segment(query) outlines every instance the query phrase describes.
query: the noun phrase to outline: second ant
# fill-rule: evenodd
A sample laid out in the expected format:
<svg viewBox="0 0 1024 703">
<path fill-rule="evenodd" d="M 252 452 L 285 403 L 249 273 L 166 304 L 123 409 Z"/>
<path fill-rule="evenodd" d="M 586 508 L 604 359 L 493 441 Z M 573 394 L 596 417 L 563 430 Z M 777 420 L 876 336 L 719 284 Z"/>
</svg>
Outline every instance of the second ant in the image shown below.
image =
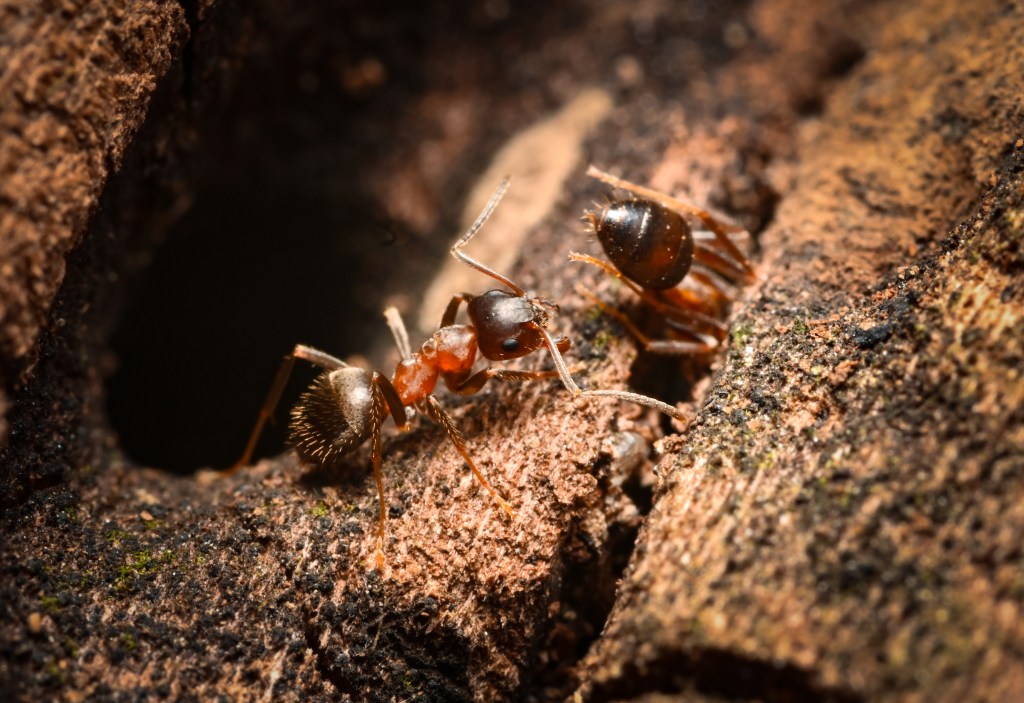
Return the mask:
<svg viewBox="0 0 1024 703">
<path fill-rule="evenodd" d="M 352 366 L 324 352 L 299 344 L 286 358 L 271 387 L 242 457 L 226 472 L 231 472 L 249 463 L 260 434 L 275 409 L 297 358 L 324 369 L 291 410 L 290 437 L 300 461 L 317 465 L 332 465 L 369 439 L 372 463 L 379 496 L 379 512 L 375 564 L 378 570 L 383 570 L 386 506 L 382 473 L 381 429 L 389 413 L 398 428 L 408 428 L 411 407 L 423 412 L 439 424 L 482 486 L 511 518 L 514 514 L 511 505 L 490 485 L 471 457 L 464 438 L 433 392 L 439 378 L 453 392 L 465 396 L 478 392 L 491 379 L 519 382 L 558 377 L 573 397 L 610 397 L 650 407 L 684 422 L 687 418 L 681 411 L 654 398 L 621 390 L 583 390 L 575 383 L 562 356 L 572 344 L 564 334 L 554 338 L 547 329 L 550 315 L 559 307 L 547 299 L 528 296 L 515 282 L 466 254 L 463 249 L 485 223 L 508 188 L 508 178 L 501 183 L 477 219 L 449 250 L 456 259 L 499 282 L 508 290 L 494 289 L 480 295 L 465 293 L 453 296 L 443 315 L 438 330 L 413 353 L 404 324 L 394 307 L 384 312 L 402 358 L 392 376 Z M 534 371 L 487 367 L 473 371 L 478 356 L 493 362 L 521 358 L 545 347 L 554 362 L 554 371 Z M 456 324 L 457 313 L 464 303 L 470 324 Z"/>
<path fill-rule="evenodd" d="M 610 201 L 583 215 L 589 230 L 597 236 L 610 263 L 584 254 L 572 253 L 570 259 L 595 265 L 627 286 L 664 319 L 668 339 L 654 339 L 644 332 L 626 315 L 605 303 L 585 289 L 580 290 L 606 313 L 621 323 L 649 352 L 668 355 L 703 354 L 716 351 L 728 330 L 721 320 L 737 286 L 754 280 L 755 274 L 749 259 L 742 253 L 730 235 L 747 234 L 744 230 L 686 202 L 614 176 L 591 166 L 586 175 L 631 193 L 630 197 Z"/>
</svg>

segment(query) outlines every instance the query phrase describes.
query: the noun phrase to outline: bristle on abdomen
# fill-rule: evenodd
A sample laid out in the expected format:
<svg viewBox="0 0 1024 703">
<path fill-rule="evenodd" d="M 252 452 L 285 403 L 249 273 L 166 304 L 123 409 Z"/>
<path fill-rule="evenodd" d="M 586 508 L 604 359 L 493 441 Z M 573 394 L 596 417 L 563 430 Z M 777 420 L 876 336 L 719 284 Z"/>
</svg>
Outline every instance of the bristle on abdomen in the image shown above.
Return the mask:
<svg viewBox="0 0 1024 703">
<path fill-rule="evenodd" d="M 308 462 L 323 465 L 332 465 L 364 441 L 369 435 L 371 426 L 369 409 L 373 402 L 373 397 L 370 374 L 362 369 L 348 367 L 320 374 L 301 396 L 291 413 L 290 438 L 300 458 Z"/>
</svg>

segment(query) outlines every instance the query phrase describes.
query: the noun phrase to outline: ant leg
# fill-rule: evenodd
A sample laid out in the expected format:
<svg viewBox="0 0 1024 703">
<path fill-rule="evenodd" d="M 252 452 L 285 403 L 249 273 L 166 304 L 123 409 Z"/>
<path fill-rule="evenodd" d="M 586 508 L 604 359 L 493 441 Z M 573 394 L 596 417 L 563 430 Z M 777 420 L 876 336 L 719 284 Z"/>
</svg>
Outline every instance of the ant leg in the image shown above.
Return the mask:
<svg viewBox="0 0 1024 703">
<path fill-rule="evenodd" d="M 390 379 L 380 373 L 374 372 L 372 382 L 380 391 L 396 425 L 402 430 L 408 430 L 408 414 L 405 407 L 402 402 L 398 393 Z"/>
<path fill-rule="evenodd" d="M 577 252 L 570 252 L 568 256 L 569 260 L 591 264 L 601 269 L 607 274 L 618 280 L 636 294 L 648 300 L 644 289 L 628 278 L 623 275 L 619 270 L 609 263 L 586 254 L 581 254 Z M 649 301 L 652 305 L 657 303 L 652 296 Z"/>
<path fill-rule="evenodd" d="M 737 249 L 743 252 L 748 252 L 752 246 L 751 236 L 749 232 L 740 226 L 726 222 L 720 222 L 729 239 Z M 724 252 L 718 236 L 712 231 L 703 228 L 691 230 L 695 248 L 710 249 L 720 253 Z M 749 261 L 749 254 L 744 253 L 744 257 Z M 735 267 L 735 260 L 730 259 Z"/>
<path fill-rule="evenodd" d="M 464 246 L 474 237 L 493 212 L 509 186 L 510 180 L 506 177 L 499 185 L 481 213 L 470 227 L 450 248 L 450 252 L 456 259 L 507 286 L 518 296 L 525 297 L 525 292 L 511 280 L 461 251 Z"/>
<path fill-rule="evenodd" d="M 370 425 L 371 458 L 379 496 L 379 515 L 377 544 L 375 554 L 375 563 L 377 571 L 382 573 L 384 566 L 384 543 L 387 507 L 384 490 L 381 466 L 382 458 L 381 430 L 386 413 L 385 408 L 385 398 L 380 383 L 381 374 L 374 372 L 371 383 L 373 399 L 371 410 Z"/>
<path fill-rule="evenodd" d="M 277 373 L 266 398 L 260 410 L 255 424 L 242 455 L 235 463 L 220 472 L 223 477 L 233 474 L 241 468 L 251 463 L 252 456 L 259 438 L 267 421 L 271 418 L 285 386 L 291 374 L 294 364 L 295 356 L 293 352 L 285 357 Z"/>
<path fill-rule="evenodd" d="M 308 346 L 299 344 L 293 350 L 291 354 L 294 358 L 302 359 L 322 368 L 328 371 L 332 371 L 339 368 L 343 368 L 349 366 L 346 363 L 327 353 Z"/>
<path fill-rule="evenodd" d="M 721 280 L 717 273 L 713 272 L 706 272 L 692 267 L 687 276 L 705 287 L 718 299 L 716 302 L 728 302 L 734 299 L 733 291 L 727 289 L 727 282 Z"/>
<path fill-rule="evenodd" d="M 695 244 L 694 253 L 694 260 L 702 264 L 711 270 L 730 279 L 739 280 L 743 280 L 747 278 L 749 274 L 730 259 L 722 255 L 716 250 L 710 247 Z"/>
<path fill-rule="evenodd" d="M 559 377 L 558 371 L 535 371 L 498 368 L 486 368 L 474 374 L 460 383 L 449 382 L 447 376 L 444 376 L 446 386 L 453 392 L 460 395 L 471 395 L 477 393 L 490 379 L 495 378 L 499 380 L 522 382 Z"/>
<path fill-rule="evenodd" d="M 679 286 L 658 292 L 658 296 L 670 309 L 690 311 L 690 315 L 665 313 L 666 322 L 677 329 L 690 332 L 699 336 L 707 336 L 719 340 L 725 337 L 727 328 L 723 321 L 723 313 L 728 303 L 734 299 L 735 293 L 724 280 L 712 273 L 691 269 L 690 274 Z M 698 314 L 719 321 L 719 325 L 708 325 Z"/>
<path fill-rule="evenodd" d="M 271 418 L 293 369 L 295 359 L 302 359 L 328 370 L 332 370 L 347 366 L 344 362 L 326 353 L 305 345 L 295 345 L 292 352 L 286 356 L 277 374 L 260 411 L 255 425 L 243 454 L 232 466 L 220 472 L 222 476 L 230 475 L 251 462 L 252 455 L 267 421 Z"/>
<path fill-rule="evenodd" d="M 698 310 L 716 319 L 722 319 L 726 306 L 736 298 L 736 291 L 727 281 L 716 273 L 699 269 L 695 267 L 690 270 L 688 276 L 689 280 L 685 280 L 671 293 L 681 299 L 679 304 L 690 309 Z"/>
<path fill-rule="evenodd" d="M 466 448 L 465 441 L 460 432 L 452 420 L 444 411 L 436 397 L 430 394 L 421 402 L 432 419 L 444 428 L 450 439 L 480 483 L 492 496 L 511 518 L 515 519 L 515 514 L 508 502 L 502 498 L 488 482 L 476 466 Z"/>
<path fill-rule="evenodd" d="M 586 297 L 604 313 L 617 321 L 631 334 L 635 337 L 645 350 L 651 353 L 669 355 L 683 355 L 709 353 L 717 349 L 719 345 L 700 342 L 693 342 L 682 340 L 654 340 L 640 330 L 627 315 L 607 304 L 582 285 L 578 285 L 576 290 Z M 695 331 L 690 332 L 694 334 L 699 334 Z"/>
<path fill-rule="evenodd" d="M 371 378 L 371 386 L 373 397 L 369 422 L 370 428 L 371 456 L 379 497 L 378 539 L 375 554 L 375 564 L 378 572 L 383 572 L 384 562 L 384 543 L 387 508 L 381 467 L 382 457 L 381 429 L 389 411 L 396 423 L 402 430 L 407 429 L 408 423 L 406 412 L 397 392 L 388 378 L 375 371 Z"/>
<path fill-rule="evenodd" d="M 672 197 L 654 190 L 614 176 L 591 165 L 585 174 L 589 176 L 615 187 L 622 188 L 642 197 L 657 201 L 667 207 L 690 215 L 698 219 L 710 231 L 714 234 L 717 241 L 744 271 L 747 277 L 753 278 L 755 273 L 748 259 L 730 239 L 727 232 L 727 225 L 716 218 L 709 212 L 684 201 Z"/>
<path fill-rule="evenodd" d="M 718 320 L 701 312 L 684 307 L 669 305 L 628 279 L 612 265 L 606 262 L 587 255 L 572 252 L 568 255 L 570 260 L 582 262 L 597 266 L 626 286 L 658 312 L 669 318 L 673 318 L 694 327 L 702 327 L 714 330 L 715 336 L 724 336 L 728 331 L 726 326 Z"/>
<path fill-rule="evenodd" d="M 389 306 L 384 312 L 387 323 L 395 341 L 396 345 L 403 360 L 411 358 L 412 354 L 407 330 L 399 312 L 394 306 Z"/>
</svg>

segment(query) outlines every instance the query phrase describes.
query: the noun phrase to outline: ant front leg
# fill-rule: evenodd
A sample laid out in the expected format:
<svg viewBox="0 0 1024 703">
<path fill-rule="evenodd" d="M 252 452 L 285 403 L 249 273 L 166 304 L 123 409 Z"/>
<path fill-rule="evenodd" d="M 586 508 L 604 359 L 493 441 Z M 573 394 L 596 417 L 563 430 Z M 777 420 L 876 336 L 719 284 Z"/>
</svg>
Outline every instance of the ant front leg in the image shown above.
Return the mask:
<svg viewBox="0 0 1024 703">
<path fill-rule="evenodd" d="M 472 395 L 480 391 L 483 386 L 491 379 L 496 379 L 506 381 L 523 382 L 559 377 L 558 371 L 536 371 L 495 368 L 486 368 L 470 376 L 461 382 L 454 380 L 448 375 L 443 376 L 447 387 L 454 393 L 465 396 Z"/>
<path fill-rule="evenodd" d="M 468 293 L 463 293 L 458 295 L 453 296 L 449 302 L 443 314 L 440 326 L 445 327 L 450 326 L 454 324 L 460 306 L 464 303 L 468 304 L 475 296 Z"/>
<path fill-rule="evenodd" d="M 511 518 L 515 519 L 515 514 L 510 504 L 498 494 L 485 478 L 472 459 L 466 447 L 465 441 L 461 433 L 455 425 L 453 420 L 444 411 L 436 397 L 431 394 L 418 404 L 433 420 L 443 427 L 451 441 L 463 458 L 479 482 L 491 495 L 507 514 Z"/>
<path fill-rule="evenodd" d="M 271 418 L 293 369 L 295 359 L 302 359 L 329 371 L 347 366 L 344 362 L 326 353 L 311 347 L 299 344 L 284 359 L 259 413 L 257 420 L 246 447 L 241 457 L 230 467 L 221 471 L 219 475 L 226 476 L 235 473 L 238 469 L 251 463 L 253 453 L 267 421 Z"/>
</svg>

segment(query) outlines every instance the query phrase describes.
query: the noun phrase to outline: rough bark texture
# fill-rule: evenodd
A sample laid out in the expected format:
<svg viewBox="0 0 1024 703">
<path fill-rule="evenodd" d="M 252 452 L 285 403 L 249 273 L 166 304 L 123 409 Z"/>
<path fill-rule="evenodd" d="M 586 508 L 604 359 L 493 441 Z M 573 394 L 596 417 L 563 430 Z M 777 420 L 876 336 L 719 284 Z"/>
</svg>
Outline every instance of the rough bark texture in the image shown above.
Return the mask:
<svg viewBox="0 0 1024 703">
<path fill-rule="evenodd" d="M 5 488 L 0 584 L 0 691 L 6 699 L 459 700 L 1011 700 L 1024 694 L 1022 595 L 1024 344 L 1024 144 L 1021 140 L 1024 10 L 1002 3 L 824 3 L 766 0 L 745 5 L 625 3 L 446 10 L 426 18 L 413 12 L 277 5 L 127 3 L 117 24 L 53 7 L 11 13 L 16 50 L 0 78 L 25 94 L 3 107 L 1 266 L 3 388 L 10 431 L 1 469 Z M 760 234 L 762 280 L 738 304 L 728 350 L 710 381 L 698 381 L 706 362 L 634 363 L 635 345 L 573 290 L 580 278 L 606 298 L 622 292 L 563 258 L 584 245 L 576 219 L 601 189 L 576 177 L 546 198 L 515 269 L 516 280 L 563 303 L 556 327 L 574 336 L 573 360 L 593 387 L 622 387 L 631 373 L 652 393 L 699 400 L 693 426 L 664 440 L 653 507 L 633 545 L 646 501 L 645 446 L 666 428 L 637 408 L 570 401 L 556 383 L 496 388 L 450 406 L 477 462 L 518 511 L 510 522 L 474 481 L 439 431 L 427 424 L 384 443 L 389 512 L 386 572 L 370 571 L 377 505 L 365 450 L 334 470 L 304 470 L 289 452 L 226 480 L 178 476 L 128 460 L 101 412 L 112 330 L 130 288 L 105 274 L 144 281 L 152 249 L 189 202 L 245 166 L 241 152 L 264 149 L 275 186 L 290 179 L 315 190 L 329 171 L 317 152 L 259 134 L 261 110 L 327 141 L 308 115 L 353 114 L 351 144 L 329 148 L 353 173 L 323 186 L 324 195 L 360 188 L 336 219 L 347 222 L 356 203 L 379 207 L 408 232 L 404 253 L 442 253 L 456 230 L 461 200 L 498 146 L 587 89 L 605 91 L 615 106 L 592 134 L 545 128 L 552 148 L 519 163 L 514 190 L 564 170 L 565 139 L 580 140 L 587 160 L 726 211 Z M 409 314 L 426 275 L 389 252 L 383 264 L 341 272 L 364 287 L 346 288 L 361 349 L 371 349 L 360 307 L 380 308 L 385 274 L 406 287 Z M 45 101 L 35 76 L 106 42 L 122 48 L 72 105 Z M 313 195 L 299 203 L 282 241 L 299 248 Z M 237 348 L 203 329 L 199 348 L 238 364 Z M 94 121 L 104 136 L 63 149 L 60 136 Z M 323 99 L 322 55 L 345 100 Z M 126 146 L 152 99 L 159 105 L 126 154 Z M 273 358 L 248 404 L 238 414 L 252 417 Z M 52 124 L 56 134 L 33 144 L 30 126 Z M 153 78 L 108 92 L 128 72 Z M 229 292 L 210 277 L 208 306 Z M 267 75 L 246 83 L 247 63 Z M 175 430 L 163 442 L 189 445 Z"/>
</svg>

